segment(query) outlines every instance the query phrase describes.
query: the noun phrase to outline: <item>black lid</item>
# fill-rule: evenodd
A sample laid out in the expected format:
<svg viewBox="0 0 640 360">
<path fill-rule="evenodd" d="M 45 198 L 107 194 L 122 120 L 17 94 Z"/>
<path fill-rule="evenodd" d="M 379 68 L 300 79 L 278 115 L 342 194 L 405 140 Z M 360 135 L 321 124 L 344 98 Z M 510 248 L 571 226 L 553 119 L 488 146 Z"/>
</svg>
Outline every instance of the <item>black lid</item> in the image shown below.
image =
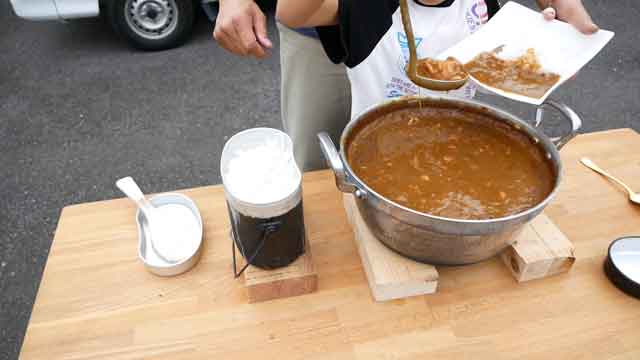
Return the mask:
<svg viewBox="0 0 640 360">
<path fill-rule="evenodd" d="M 617 287 L 629 295 L 640 299 L 640 236 L 636 237 L 626 237 L 617 239 L 610 244 L 607 256 L 604 263 L 604 270 L 607 276 L 613 283 Z"/>
</svg>

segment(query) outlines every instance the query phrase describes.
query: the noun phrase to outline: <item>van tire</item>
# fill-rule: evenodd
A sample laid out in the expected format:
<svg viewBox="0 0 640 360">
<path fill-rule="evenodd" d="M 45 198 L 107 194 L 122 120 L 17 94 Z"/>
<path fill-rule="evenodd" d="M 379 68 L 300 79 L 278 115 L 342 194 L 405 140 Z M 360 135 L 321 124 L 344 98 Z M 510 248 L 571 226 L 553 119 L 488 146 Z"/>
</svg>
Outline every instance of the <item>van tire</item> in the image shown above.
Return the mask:
<svg viewBox="0 0 640 360">
<path fill-rule="evenodd" d="M 192 0 L 110 0 L 107 9 L 109 21 L 116 32 L 136 48 L 149 51 L 170 49 L 183 44 L 192 32 L 195 14 L 195 8 Z"/>
</svg>

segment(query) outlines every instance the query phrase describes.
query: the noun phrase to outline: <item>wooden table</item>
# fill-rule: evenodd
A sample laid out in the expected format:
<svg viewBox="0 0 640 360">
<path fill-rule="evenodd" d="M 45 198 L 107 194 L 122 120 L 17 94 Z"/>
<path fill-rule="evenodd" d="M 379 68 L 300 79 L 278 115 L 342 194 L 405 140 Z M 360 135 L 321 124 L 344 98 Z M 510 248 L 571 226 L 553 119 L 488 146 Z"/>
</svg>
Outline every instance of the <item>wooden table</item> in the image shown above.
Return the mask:
<svg viewBox="0 0 640 360">
<path fill-rule="evenodd" d="M 640 302 L 618 291 L 604 276 L 601 265 L 609 242 L 620 235 L 640 234 L 640 207 L 630 205 L 621 191 L 577 162 L 581 156 L 587 156 L 640 190 L 640 136 L 629 129 L 582 135 L 562 150 L 565 172 L 562 189 L 547 213 L 576 244 L 577 261 L 570 273 L 519 285 L 497 259 L 469 267 L 441 268 L 438 294 L 383 303 L 373 302 L 343 209 L 341 197 L 328 171 L 305 174 L 304 191 L 306 220 L 319 278 L 319 291 L 314 294 L 257 304 L 248 304 L 242 282 L 232 277 L 227 215 L 221 187 L 213 186 L 184 191 L 199 205 L 205 224 L 206 247 L 200 264 L 190 272 L 175 278 L 159 278 L 147 273 L 136 257 L 136 228 L 132 203 L 123 199 L 70 206 L 63 210 L 21 353 L 23 359 L 341 359 L 523 359 L 640 359 Z"/>
</svg>

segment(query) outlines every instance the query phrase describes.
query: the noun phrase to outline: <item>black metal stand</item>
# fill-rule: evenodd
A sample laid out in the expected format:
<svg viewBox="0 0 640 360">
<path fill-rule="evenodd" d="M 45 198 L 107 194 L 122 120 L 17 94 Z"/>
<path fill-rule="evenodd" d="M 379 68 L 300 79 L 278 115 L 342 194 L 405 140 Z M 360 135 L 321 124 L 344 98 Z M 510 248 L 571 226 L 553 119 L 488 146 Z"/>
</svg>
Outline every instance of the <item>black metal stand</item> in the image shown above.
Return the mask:
<svg viewBox="0 0 640 360">
<path fill-rule="evenodd" d="M 234 278 L 238 278 L 254 260 L 258 256 L 264 245 L 269 236 L 277 231 L 281 224 L 281 221 L 275 221 L 262 224 L 263 228 L 262 238 L 254 253 L 253 253 L 251 257 L 247 257 L 243 246 L 241 242 L 236 235 L 233 227 L 231 228 L 232 246 Z M 235 252 L 236 246 L 246 261 L 246 263 L 239 272 L 237 271 L 236 250 Z"/>
</svg>

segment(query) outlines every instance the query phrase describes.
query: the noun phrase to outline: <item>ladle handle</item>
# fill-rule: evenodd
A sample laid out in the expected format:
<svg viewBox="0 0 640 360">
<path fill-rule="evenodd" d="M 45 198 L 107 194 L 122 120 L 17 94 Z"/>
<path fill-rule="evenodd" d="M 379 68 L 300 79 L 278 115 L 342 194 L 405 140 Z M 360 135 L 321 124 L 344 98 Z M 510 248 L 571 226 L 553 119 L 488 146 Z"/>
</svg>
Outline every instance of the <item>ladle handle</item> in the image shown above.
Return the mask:
<svg viewBox="0 0 640 360">
<path fill-rule="evenodd" d="M 552 107 L 561 113 L 565 119 L 569 120 L 571 124 L 571 129 L 568 134 L 558 137 L 551 137 L 550 139 L 555 145 L 558 150 L 560 149 L 576 136 L 579 130 L 582 126 L 582 121 L 575 111 L 565 104 L 551 100 L 547 100 L 537 108 L 536 111 L 535 128 L 539 127 L 543 122 L 545 109 L 547 107 Z"/>
<path fill-rule="evenodd" d="M 408 43 L 409 53 L 409 62 L 407 72 L 407 74 L 412 80 L 417 77 L 417 52 L 414 35 L 412 27 L 411 18 L 409 12 L 409 8 L 407 0 L 400 0 L 400 6 L 402 21 L 406 37 Z"/>
<path fill-rule="evenodd" d="M 153 205 L 150 204 L 137 184 L 132 177 L 125 177 L 117 180 L 116 185 L 127 197 L 136 203 L 139 207 L 147 216 L 152 215 L 153 211 Z"/>
<path fill-rule="evenodd" d="M 320 142 L 320 146 L 327 163 L 334 173 L 337 187 L 343 192 L 350 193 L 355 193 L 358 189 L 355 185 L 349 181 L 342 159 L 328 133 L 326 132 L 322 132 L 317 135 Z"/>
<path fill-rule="evenodd" d="M 163 241 L 158 241 L 158 236 L 162 239 L 166 239 L 167 229 L 167 224 L 164 218 L 160 213 L 156 212 L 156 208 L 148 201 L 139 187 L 132 177 L 125 177 L 116 181 L 116 186 L 130 199 L 136 203 L 146 218 L 148 222 L 151 235 L 149 238 L 149 242 L 152 250 L 160 259 L 167 263 L 172 264 L 177 263 L 179 259 L 175 259 L 165 256 L 169 251 L 161 252 L 156 244 L 163 244 Z M 141 244 L 140 247 L 145 246 Z"/>
</svg>

